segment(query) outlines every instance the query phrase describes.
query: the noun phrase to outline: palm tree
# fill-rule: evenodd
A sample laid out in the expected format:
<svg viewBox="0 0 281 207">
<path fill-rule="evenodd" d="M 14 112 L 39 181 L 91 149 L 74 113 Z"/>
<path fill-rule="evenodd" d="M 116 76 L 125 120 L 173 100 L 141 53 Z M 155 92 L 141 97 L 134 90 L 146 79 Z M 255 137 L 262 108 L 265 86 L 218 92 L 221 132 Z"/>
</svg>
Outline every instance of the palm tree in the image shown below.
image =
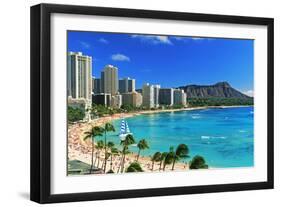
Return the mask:
<svg viewBox="0 0 281 207">
<path fill-rule="evenodd" d="M 185 144 L 179 144 L 176 150 L 177 151 L 173 153 L 174 155 L 173 163 L 172 168 L 173 171 L 174 169 L 174 168 L 176 161 L 180 160 L 180 159 L 188 157 L 189 149 L 187 145 Z"/>
<path fill-rule="evenodd" d="M 130 154 L 130 152 L 128 148 L 129 147 L 125 147 L 125 152 L 123 147 L 123 149 L 118 152 L 121 153 L 121 158 L 119 164 L 119 166 L 117 171 L 119 174 L 119 171 L 122 172 L 121 169 L 123 165 L 123 161 L 125 166 L 125 155 Z"/>
<path fill-rule="evenodd" d="M 105 157 L 104 168 L 104 172 L 106 171 L 107 159 L 106 160 L 107 155 L 106 157 L 107 151 L 107 132 L 113 131 L 114 133 L 115 129 L 114 126 L 110 123 L 106 123 L 104 127 L 104 142 L 105 146 L 104 151 Z"/>
<path fill-rule="evenodd" d="M 110 170 L 112 170 L 113 161 L 113 157 L 119 154 L 119 150 L 117 148 L 113 147 L 111 149 L 111 155 L 110 166 Z"/>
<path fill-rule="evenodd" d="M 137 145 L 137 146 L 139 149 L 136 161 L 138 161 L 140 155 L 140 151 L 143 150 L 150 148 L 149 147 L 149 146 L 146 140 L 144 139 L 143 139 L 139 141 Z"/>
<path fill-rule="evenodd" d="M 166 156 L 167 156 L 167 152 L 163 152 L 161 155 L 159 162 L 160 160 L 159 172 L 161 169 L 161 168 Z"/>
<path fill-rule="evenodd" d="M 100 152 L 104 147 L 104 142 L 101 140 L 100 139 L 97 143 L 97 147 L 96 145 L 98 152 L 97 159 L 98 161 L 97 166 L 99 169 L 100 157 Z"/>
<path fill-rule="evenodd" d="M 110 162 L 110 170 L 112 170 L 113 159 L 113 155 L 119 154 L 117 153 L 119 152 L 117 148 L 113 147 L 116 145 L 112 142 L 110 140 L 107 144 L 107 146 L 110 150 L 110 152 L 108 152 L 110 159 L 111 157 Z"/>
<path fill-rule="evenodd" d="M 125 156 L 127 152 L 128 154 L 128 147 L 133 144 L 135 143 L 134 137 L 130 134 L 129 134 L 124 138 L 126 139 L 122 140 L 120 144 L 123 146 L 122 155 L 123 153 L 123 158 L 121 160 L 121 172 L 125 171 L 124 170 L 125 160 Z"/>
<path fill-rule="evenodd" d="M 102 131 L 100 127 L 94 126 L 96 127 L 92 127 L 90 131 L 85 132 L 84 134 L 86 134 L 85 138 L 84 136 L 84 140 L 91 139 L 92 144 L 91 155 L 91 161 L 90 174 L 91 174 L 93 167 L 93 161 L 94 153 L 95 137 L 100 136 L 102 136 Z"/>
<path fill-rule="evenodd" d="M 126 172 L 143 172 L 143 170 L 139 163 L 135 161 L 136 162 L 131 163 L 126 170 Z"/>
<path fill-rule="evenodd" d="M 205 160 L 204 157 L 200 156 L 201 155 L 196 155 L 190 162 L 189 168 L 192 169 L 207 169 L 208 167 L 208 165 L 207 165 Z"/>
<path fill-rule="evenodd" d="M 151 159 L 152 163 L 152 167 L 151 171 L 153 171 L 154 166 L 154 162 L 162 161 L 161 160 L 161 153 L 160 152 L 156 152 L 152 157 Z"/>
<path fill-rule="evenodd" d="M 175 156 L 175 153 L 173 147 L 170 147 L 170 150 L 165 157 L 164 162 L 163 171 L 165 171 L 166 165 L 171 164 L 172 164 Z"/>
</svg>

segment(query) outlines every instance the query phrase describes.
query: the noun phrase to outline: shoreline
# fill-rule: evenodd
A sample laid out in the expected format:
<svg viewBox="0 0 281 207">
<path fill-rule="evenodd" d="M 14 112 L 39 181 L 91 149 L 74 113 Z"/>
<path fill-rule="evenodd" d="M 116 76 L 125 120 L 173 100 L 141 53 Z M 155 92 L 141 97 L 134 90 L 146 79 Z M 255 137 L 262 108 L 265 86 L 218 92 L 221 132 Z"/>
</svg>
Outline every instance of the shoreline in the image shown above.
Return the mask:
<svg viewBox="0 0 281 207">
<path fill-rule="evenodd" d="M 94 124 L 98 123 L 97 127 L 98 126 L 102 126 L 101 125 L 111 121 L 117 120 L 123 118 L 128 118 L 140 115 L 148 114 L 161 113 L 177 112 L 184 111 L 190 111 L 206 109 L 220 109 L 235 108 L 250 107 L 254 105 L 234 105 L 232 106 L 209 106 L 195 107 L 191 107 L 176 109 L 164 109 L 150 110 L 146 110 L 134 112 L 119 113 L 107 116 L 96 118 L 98 119 L 94 119 L 86 123 L 90 123 Z"/>
<path fill-rule="evenodd" d="M 127 118 L 136 116 L 141 115 L 159 113 L 165 113 L 183 111 L 190 111 L 206 109 L 218 109 L 233 108 L 246 107 L 250 107 L 253 105 L 240 105 L 236 106 L 212 106 L 192 107 L 177 109 L 169 109 L 161 110 L 163 109 L 155 110 L 143 111 L 123 113 L 115 114 L 108 116 L 101 117 L 92 120 L 88 122 L 80 123 L 74 123 L 68 125 L 68 156 L 69 160 L 79 160 L 90 165 L 91 161 L 91 141 L 87 140 L 83 140 L 84 136 L 84 132 L 89 130 L 93 126 L 102 126 L 107 122 L 111 122 L 123 118 Z M 155 171 L 159 172 L 163 172 L 163 170 L 159 171 L 159 163 L 155 163 L 153 171 L 151 169 L 151 164 L 152 164 L 150 156 L 144 155 L 140 155 L 139 162 L 145 172 L 153 172 Z M 188 163 L 178 162 L 175 166 L 174 171 L 180 171 L 190 169 Z M 126 156 L 126 161 L 125 168 L 129 166 L 130 163 L 134 162 L 137 154 L 132 152 Z M 113 170 L 117 170 L 117 166 L 119 165 L 120 161 L 120 156 L 116 156 L 113 161 Z M 104 151 L 102 150 L 99 156 L 101 159 L 101 164 L 104 159 Z M 166 167 L 166 171 L 171 171 L 171 167 L 170 165 Z M 108 160 L 107 171 L 111 168 Z M 95 154 L 94 158 L 95 160 L 97 156 Z M 213 168 L 210 165 L 209 168 Z"/>
</svg>

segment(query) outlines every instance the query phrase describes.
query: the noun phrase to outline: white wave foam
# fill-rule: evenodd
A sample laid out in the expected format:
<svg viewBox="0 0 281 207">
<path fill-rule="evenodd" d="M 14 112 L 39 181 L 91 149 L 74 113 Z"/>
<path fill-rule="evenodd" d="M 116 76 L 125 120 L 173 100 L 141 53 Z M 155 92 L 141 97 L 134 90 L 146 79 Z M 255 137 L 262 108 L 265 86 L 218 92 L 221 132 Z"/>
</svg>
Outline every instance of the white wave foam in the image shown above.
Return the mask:
<svg viewBox="0 0 281 207">
<path fill-rule="evenodd" d="M 201 117 L 202 116 L 195 115 L 191 115 L 191 118 L 194 119 L 200 119 Z"/>
<path fill-rule="evenodd" d="M 201 139 L 226 139 L 226 137 L 224 136 L 209 136 L 203 135 L 202 134 Z"/>
</svg>

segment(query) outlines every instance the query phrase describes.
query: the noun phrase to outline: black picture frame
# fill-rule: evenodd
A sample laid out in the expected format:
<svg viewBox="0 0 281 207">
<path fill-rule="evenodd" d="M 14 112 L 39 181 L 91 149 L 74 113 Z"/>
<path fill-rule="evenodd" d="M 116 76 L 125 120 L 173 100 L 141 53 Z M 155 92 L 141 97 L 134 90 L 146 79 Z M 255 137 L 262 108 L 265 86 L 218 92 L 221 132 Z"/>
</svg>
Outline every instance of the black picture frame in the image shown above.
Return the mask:
<svg viewBox="0 0 281 207">
<path fill-rule="evenodd" d="M 80 6 L 48 4 L 40 4 L 31 7 L 31 35 L 30 39 L 31 45 L 31 120 L 31 150 L 30 199 L 35 202 L 44 203 L 81 201 L 126 198 L 188 194 L 218 192 L 263 189 L 272 189 L 274 186 L 274 170 L 273 123 L 274 119 L 273 96 L 274 76 L 273 72 L 274 62 L 273 56 L 274 48 L 274 20 L 271 18 L 236 16 L 190 13 L 129 9 L 111 8 Z M 174 20 L 201 22 L 211 22 L 256 25 L 262 25 L 267 26 L 267 39 L 268 43 L 267 52 L 267 60 L 268 58 L 267 71 L 268 76 L 267 85 L 267 115 L 267 125 L 268 129 L 267 134 L 267 182 L 257 182 L 230 184 L 162 188 L 129 190 L 98 192 L 91 192 L 68 194 L 51 194 L 50 173 L 51 167 L 50 156 L 51 142 L 50 144 L 51 116 L 50 111 L 51 104 L 50 78 L 51 80 L 50 68 L 50 31 L 51 33 L 50 16 L 53 13 L 61 13 L 91 15 L 122 17 L 147 18 L 155 19 Z"/>
</svg>

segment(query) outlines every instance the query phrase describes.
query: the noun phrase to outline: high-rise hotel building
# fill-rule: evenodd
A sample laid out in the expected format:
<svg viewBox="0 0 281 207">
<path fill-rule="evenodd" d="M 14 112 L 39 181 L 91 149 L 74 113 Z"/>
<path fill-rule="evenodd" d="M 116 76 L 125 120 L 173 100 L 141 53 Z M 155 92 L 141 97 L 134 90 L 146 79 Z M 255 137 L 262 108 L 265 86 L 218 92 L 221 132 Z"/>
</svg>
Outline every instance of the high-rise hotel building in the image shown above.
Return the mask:
<svg viewBox="0 0 281 207">
<path fill-rule="evenodd" d="M 187 96 L 185 92 L 183 91 L 185 90 L 179 89 L 174 89 L 174 105 L 179 105 L 186 106 L 187 100 Z"/>
<path fill-rule="evenodd" d="M 105 90 L 102 92 L 107 93 L 113 95 L 117 94 L 118 92 L 119 85 L 118 78 L 118 68 L 111 65 L 106 65 L 101 75 L 101 84 L 103 85 L 102 90 Z"/>
<path fill-rule="evenodd" d="M 159 97 L 160 85 L 153 85 L 154 93 L 154 104 L 155 106 L 154 107 L 158 108 L 159 106 Z"/>
<path fill-rule="evenodd" d="M 155 107 L 154 100 L 154 89 L 153 85 L 149 85 L 148 83 L 146 84 L 144 84 L 142 88 L 143 102 L 143 106 L 147 107 L 148 108 L 153 108 Z"/>
<path fill-rule="evenodd" d="M 92 90 L 94 94 L 97 94 L 102 93 L 101 86 L 101 79 L 99 78 L 92 77 Z"/>
<path fill-rule="evenodd" d="M 119 91 L 121 94 L 124 93 L 134 92 L 135 90 L 135 79 L 130 79 L 129 77 L 125 77 L 127 78 L 121 79 L 119 81 Z"/>
<path fill-rule="evenodd" d="M 172 106 L 174 103 L 174 89 L 172 88 L 161 88 L 159 91 L 159 104 L 163 105 L 167 105 Z"/>
<path fill-rule="evenodd" d="M 91 96 L 92 90 L 92 59 L 90 56 L 86 56 L 81 53 L 83 52 L 70 52 L 68 53 L 67 64 L 67 93 L 68 97 L 72 97 L 74 99 L 84 99 L 88 102 L 91 103 L 92 95 Z"/>
</svg>

